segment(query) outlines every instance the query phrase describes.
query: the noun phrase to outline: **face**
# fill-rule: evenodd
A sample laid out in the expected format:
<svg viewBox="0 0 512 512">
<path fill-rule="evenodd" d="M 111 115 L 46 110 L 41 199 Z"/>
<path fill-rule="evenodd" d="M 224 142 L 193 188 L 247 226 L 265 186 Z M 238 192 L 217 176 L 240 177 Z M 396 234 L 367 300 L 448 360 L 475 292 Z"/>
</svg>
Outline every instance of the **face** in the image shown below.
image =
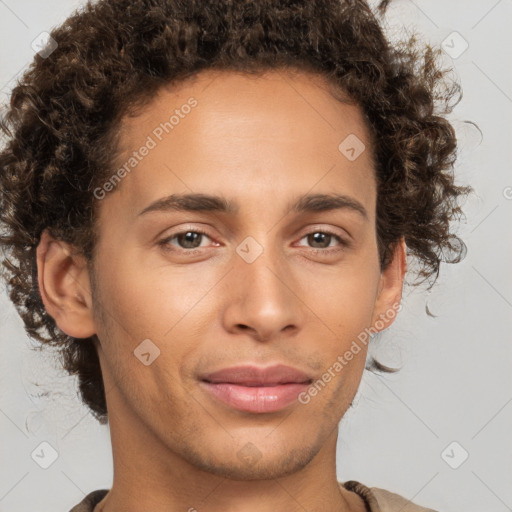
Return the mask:
<svg viewBox="0 0 512 512">
<path fill-rule="evenodd" d="M 141 436 L 196 467 L 219 475 L 242 479 L 271 478 L 301 469 L 336 438 L 338 424 L 357 391 L 365 363 L 367 347 L 360 336 L 400 298 L 401 282 L 394 274 L 380 272 L 375 228 L 376 188 L 369 135 L 360 107 L 336 101 L 318 76 L 282 71 L 251 77 L 235 73 L 209 71 L 176 88 L 164 90 L 135 117 L 123 120 L 120 151 L 113 174 L 127 163 L 120 182 L 99 190 L 99 242 L 95 253 L 91 320 L 104 376 L 111 427 L 122 424 L 123 432 Z M 290 366 L 303 376 L 258 386 L 260 375 L 241 372 L 238 382 L 204 382 L 215 371 L 246 365 L 262 369 L 278 364 Z M 187 194 L 215 196 L 219 200 L 203 200 L 160 201 Z"/>
</svg>

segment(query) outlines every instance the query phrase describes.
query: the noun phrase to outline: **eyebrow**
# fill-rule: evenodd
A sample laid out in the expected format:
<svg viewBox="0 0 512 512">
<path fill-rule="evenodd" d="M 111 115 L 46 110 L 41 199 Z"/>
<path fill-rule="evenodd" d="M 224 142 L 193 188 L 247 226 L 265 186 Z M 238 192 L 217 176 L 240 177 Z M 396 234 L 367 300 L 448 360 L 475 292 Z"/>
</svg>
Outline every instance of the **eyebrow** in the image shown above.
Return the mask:
<svg viewBox="0 0 512 512">
<path fill-rule="evenodd" d="M 150 212 L 183 211 L 200 211 L 224 213 L 236 215 L 239 211 L 239 205 L 235 202 L 229 200 L 221 196 L 196 193 L 188 194 L 174 194 L 158 199 L 143 209 L 138 215 L 139 217 Z M 343 194 L 305 194 L 289 204 L 287 209 L 299 213 L 330 211 L 339 209 L 353 211 L 359 213 L 364 219 L 368 220 L 368 215 L 366 210 L 362 204 L 354 198 Z"/>
</svg>

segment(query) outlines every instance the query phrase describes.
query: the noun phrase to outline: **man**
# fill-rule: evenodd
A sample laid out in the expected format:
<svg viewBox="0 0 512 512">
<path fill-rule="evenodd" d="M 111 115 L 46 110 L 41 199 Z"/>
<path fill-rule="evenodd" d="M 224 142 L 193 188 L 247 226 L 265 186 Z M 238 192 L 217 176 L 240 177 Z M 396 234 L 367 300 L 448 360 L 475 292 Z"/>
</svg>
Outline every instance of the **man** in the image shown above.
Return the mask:
<svg viewBox="0 0 512 512">
<path fill-rule="evenodd" d="M 5 127 L 10 138 L 0 157 L 6 277 L 29 333 L 43 342 L 62 345 L 64 368 L 79 375 L 82 398 L 98 419 L 110 425 L 114 464 L 113 488 L 91 492 L 72 512 L 197 511 L 426 511 L 398 495 L 353 481 L 338 483 L 336 476 L 337 425 L 353 401 L 365 367 L 369 335 L 388 328 L 399 309 L 408 256 L 415 259 L 422 278 L 436 277 L 442 252 L 461 248 L 448 223 L 459 210 L 456 199 L 468 190 L 455 185 L 451 171 L 456 144 L 453 129 L 434 109 L 433 82 L 414 70 L 417 63 L 413 46 L 396 49 L 388 45 L 370 8 L 363 1 L 323 2 L 112 0 L 89 4 L 52 33 L 56 49 L 37 59 L 14 92 Z M 424 72 L 437 70 L 433 54 L 427 49 Z M 389 371 L 375 360 L 373 368 Z"/>
</svg>

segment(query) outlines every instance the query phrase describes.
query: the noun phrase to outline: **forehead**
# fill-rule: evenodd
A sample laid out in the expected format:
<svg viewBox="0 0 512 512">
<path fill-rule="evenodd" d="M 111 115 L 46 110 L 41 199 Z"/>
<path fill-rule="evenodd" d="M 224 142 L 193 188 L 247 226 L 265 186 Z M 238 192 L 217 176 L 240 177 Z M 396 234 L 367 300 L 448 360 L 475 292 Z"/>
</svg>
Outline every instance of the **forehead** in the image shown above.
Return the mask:
<svg viewBox="0 0 512 512">
<path fill-rule="evenodd" d="M 320 75 L 281 69 L 254 75 L 231 71 L 208 70 L 176 85 L 163 88 L 133 116 L 124 118 L 120 126 L 121 134 L 115 168 L 123 166 L 129 170 L 114 192 L 134 208 L 140 208 L 168 192 L 216 192 L 247 197 L 257 194 L 250 184 L 260 184 L 261 192 L 289 190 L 292 195 L 300 195 L 321 181 L 324 191 L 341 185 L 349 192 L 356 193 L 372 187 L 374 177 L 370 135 L 362 110 L 357 104 L 341 102 L 332 95 L 330 86 Z M 146 146 L 144 158 L 133 161 L 133 152 L 139 153 Z M 355 159 L 346 149 L 361 153 Z M 126 164 L 131 160 L 135 165 L 130 168 Z"/>
<path fill-rule="evenodd" d="M 204 143 L 216 136 L 210 125 L 215 124 L 220 135 L 229 131 L 238 137 L 257 137 L 264 139 L 280 134 L 299 139 L 306 136 L 322 149 L 319 139 L 329 133 L 340 135 L 351 129 L 369 143 L 370 134 L 362 109 L 342 91 L 333 87 L 323 76 L 310 72 L 284 68 L 252 74 L 229 70 L 209 70 L 203 71 L 181 82 L 161 88 L 152 99 L 136 112 L 135 116 L 125 116 L 120 127 L 121 135 L 119 151 L 131 151 L 142 141 L 142 137 L 150 134 L 159 141 L 172 132 L 172 138 L 177 141 L 191 135 L 198 137 L 203 136 Z M 192 109 L 188 106 L 193 102 L 198 104 Z M 325 142 L 330 143 L 330 136 Z M 203 130 L 209 130 L 207 134 Z"/>
</svg>

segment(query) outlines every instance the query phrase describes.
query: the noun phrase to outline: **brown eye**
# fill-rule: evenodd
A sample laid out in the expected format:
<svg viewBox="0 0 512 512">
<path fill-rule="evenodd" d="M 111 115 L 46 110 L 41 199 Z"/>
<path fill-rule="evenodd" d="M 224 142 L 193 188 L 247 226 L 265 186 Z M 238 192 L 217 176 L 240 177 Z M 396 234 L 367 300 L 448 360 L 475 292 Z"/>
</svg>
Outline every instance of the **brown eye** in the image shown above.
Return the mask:
<svg viewBox="0 0 512 512">
<path fill-rule="evenodd" d="M 201 241 L 205 234 L 191 231 L 187 232 L 178 234 L 174 237 L 178 242 L 181 248 L 197 248 L 200 244 Z M 199 244 L 197 243 L 199 240 Z"/>
<path fill-rule="evenodd" d="M 328 248 L 333 237 L 333 235 L 321 232 L 317 232 L 307 235 L 308 241 L 314 248 Z"/>
<path fill-rule="evenodd" d="M 202 248 L 201 243 L 205 237 L 210 238 L 206 233 L 198 229 L 182 231 L 170 236 L 160 241 L 159 245 L 163 246 L 166 250 L 173 250 L 175 246 L 177 251 L 182 250 L 185 252 L 188 250 Z M 171 242 L 176 240 L 176 244 Z"/>
<path fill-rule="evenodd" d="M 318 230 L 310 233 L 306 235 L 300 240 L 307 239 L 308 244 L 311 248 L 316 249 L 324 250 L 324 252 L 331 252 L 331 247 L 333 251 L 337 251 L 341 248 L 348 246 L 349 244 L 337 234 L 326 231 L 322 231 Z M 334 246 L 330 244 L 334 241 L 334 242 L 338 242 Z"/>
</svg>

